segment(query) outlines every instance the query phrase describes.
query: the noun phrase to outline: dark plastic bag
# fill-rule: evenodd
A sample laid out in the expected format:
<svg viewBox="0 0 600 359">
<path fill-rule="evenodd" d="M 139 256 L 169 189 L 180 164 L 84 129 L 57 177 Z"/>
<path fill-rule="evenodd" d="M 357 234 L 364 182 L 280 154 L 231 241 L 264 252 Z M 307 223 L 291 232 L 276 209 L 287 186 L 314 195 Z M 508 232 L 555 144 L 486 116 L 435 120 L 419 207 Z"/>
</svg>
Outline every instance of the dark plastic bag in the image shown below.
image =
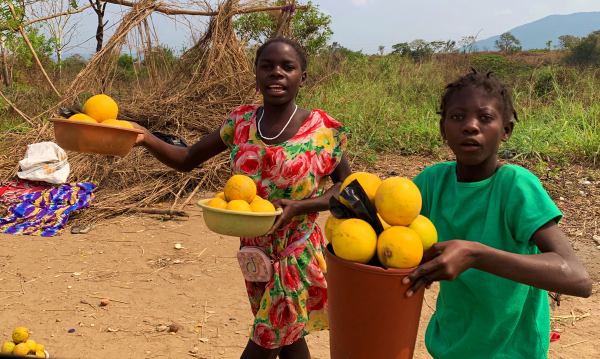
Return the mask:
<svg viewBox="0 0 600 359">
<path fill-rule="evenodd" d="M 345 218 L 356 218 L 361 219 L 369 223 L 378 235 L 383 231 L 383 226 L 380 221 L 375 207 L 369 199 L 366 193 L 358 181 L 354 180 L 346 187 L 341 191 L 340 196 L 348 202 L 351 208 L 348 207 L 332 196 L 329 203 L 330 207 L 330 211 L 333 216 L 340 219 Z"/>
</svg>

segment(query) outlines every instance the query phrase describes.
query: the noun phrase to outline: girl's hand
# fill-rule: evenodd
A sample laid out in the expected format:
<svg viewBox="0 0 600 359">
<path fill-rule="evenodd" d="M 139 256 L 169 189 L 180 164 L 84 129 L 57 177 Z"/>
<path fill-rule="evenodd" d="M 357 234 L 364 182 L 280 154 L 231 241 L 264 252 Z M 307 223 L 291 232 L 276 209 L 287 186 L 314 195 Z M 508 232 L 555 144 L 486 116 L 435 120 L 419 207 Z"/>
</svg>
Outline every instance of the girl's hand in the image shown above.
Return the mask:
<svg viewBox="0 0 600 359">
<path fill-rule="evenodd" d="M 273 234 L 276 230 L 290 222 L 292 218 L 300 214 L 301 214 L 300 207 L 300 201 L 291 200 L 287 199 L 278 199 L 271 201 L 276 208 L 281 207 L 283 210 L 282 214 L 279 216 L 273 226 L 267 234 L 268 235 Z"/>
<path fill-rule="evenodd" d="M 136 129 L 144 131 L 144 133 L 140 134 L 138 134 L 135 142 L 134 145 L 135 146 L 143 145 L 145 141 L 145 137 L 148 132 L 149 134 L 149 131 L 144 127 L 140 125 L 135 122 L 130 122 L 133 126 Z"/>
<path fill-rule="evenodd" d="M 410 297 L 423 286 L 429 286 L 433 281 L 448 280 L 452 280 L 456 278 L 464 271 L 474 266 L 477 252 L 477 246 L 481 245 L 480 243 L 463 240 L 450 240 L 434 244 L 430 249 L 425 252 L 421 265 L 402 280 L 403 284 L 413 283 L 406 293 L 406 297 Z"/>
</svg>

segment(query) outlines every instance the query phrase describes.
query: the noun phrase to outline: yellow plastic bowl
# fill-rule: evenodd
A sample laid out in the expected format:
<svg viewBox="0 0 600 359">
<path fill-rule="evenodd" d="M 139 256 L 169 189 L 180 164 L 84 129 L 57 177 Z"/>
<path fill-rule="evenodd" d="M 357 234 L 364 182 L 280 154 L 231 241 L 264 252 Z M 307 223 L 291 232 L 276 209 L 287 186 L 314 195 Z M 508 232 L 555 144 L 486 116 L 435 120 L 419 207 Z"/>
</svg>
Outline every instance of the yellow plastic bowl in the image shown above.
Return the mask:
<svg viewBox="0 0 600 359">
<path fill-rule="evenodd" d="M 260 212 L 253 212 L 235 211 L 211 207 L 206 204 L 212 199 L 202 199 L 197 204 L 203 209 L 203 215 L 206 225 L 212 231 L 224 235 L 240 237 L 256 237 L 264 235 L 270 230 L 274 223 L 277 216 L 282 213 L 282 208 L 277 208 L 275 212 L 264 213 Z"/>
</svg>

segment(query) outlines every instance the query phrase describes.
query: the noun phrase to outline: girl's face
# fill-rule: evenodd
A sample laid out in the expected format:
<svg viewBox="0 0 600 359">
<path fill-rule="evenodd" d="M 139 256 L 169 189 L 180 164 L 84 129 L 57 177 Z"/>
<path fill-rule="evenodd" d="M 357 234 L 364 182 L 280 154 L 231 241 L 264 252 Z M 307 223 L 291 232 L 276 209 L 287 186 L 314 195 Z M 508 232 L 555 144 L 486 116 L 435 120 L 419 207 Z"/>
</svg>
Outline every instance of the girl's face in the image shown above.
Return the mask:
<svg viewBox="0 0 600 359">
<path fill-rule="evenodd" d="M 483 89 L 472 86 L 468 86 L 457 91 L 450 98 L 447 105 L 445 118 L 440 121 L 441 132 L 448 145 L 455 155 L 458 164 L 466 166 L 483 166 L 483 168 L 495 168 L 497 161 L 497 153 L 501 142 L 506 140 L 510 137 L 514 123 L 503 118 L 503 104 L 495 97 L 491 96 Z"/>
<path fill-rule="evenodd" d="M 256 81 L 257 87 L 263 96 L 265 103 L 274 104 L 284 104 L 294 100 L 300 88 L 303 84 L 306 78 L 306 72 L 301 67 L 299 55 L 293 47 L 285 43 L 275 42 L 266 47 L 262 52 L 257 62 L 256 71 Z"/>
</svg>

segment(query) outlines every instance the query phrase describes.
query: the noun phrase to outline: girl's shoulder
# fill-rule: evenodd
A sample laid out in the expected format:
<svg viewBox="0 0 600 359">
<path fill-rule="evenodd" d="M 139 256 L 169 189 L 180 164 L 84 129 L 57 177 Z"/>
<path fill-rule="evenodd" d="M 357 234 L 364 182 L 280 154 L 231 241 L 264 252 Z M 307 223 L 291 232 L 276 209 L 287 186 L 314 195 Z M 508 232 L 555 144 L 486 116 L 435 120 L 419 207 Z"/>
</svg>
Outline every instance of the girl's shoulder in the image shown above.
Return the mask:
<svg viewBox="0 0 600 359">
<path fill-rule="evenodd" d="M 252 114 L 261 106 L 257 104 L 245 104 L 237 107 L 232 110 L 229 115 L 228 118 L 249 120 L 250 119 Z"/>
<path fill-rule="evenodd" d="M 314 120 L 315 119 L 321 121 L 324 126 L 328 128 L 341 130 L 345 128 L 344 127 L 342 123 L 321 109 L 312 109 L 311 112 L 310 116 L 312 116 Z"/>
</svg>

